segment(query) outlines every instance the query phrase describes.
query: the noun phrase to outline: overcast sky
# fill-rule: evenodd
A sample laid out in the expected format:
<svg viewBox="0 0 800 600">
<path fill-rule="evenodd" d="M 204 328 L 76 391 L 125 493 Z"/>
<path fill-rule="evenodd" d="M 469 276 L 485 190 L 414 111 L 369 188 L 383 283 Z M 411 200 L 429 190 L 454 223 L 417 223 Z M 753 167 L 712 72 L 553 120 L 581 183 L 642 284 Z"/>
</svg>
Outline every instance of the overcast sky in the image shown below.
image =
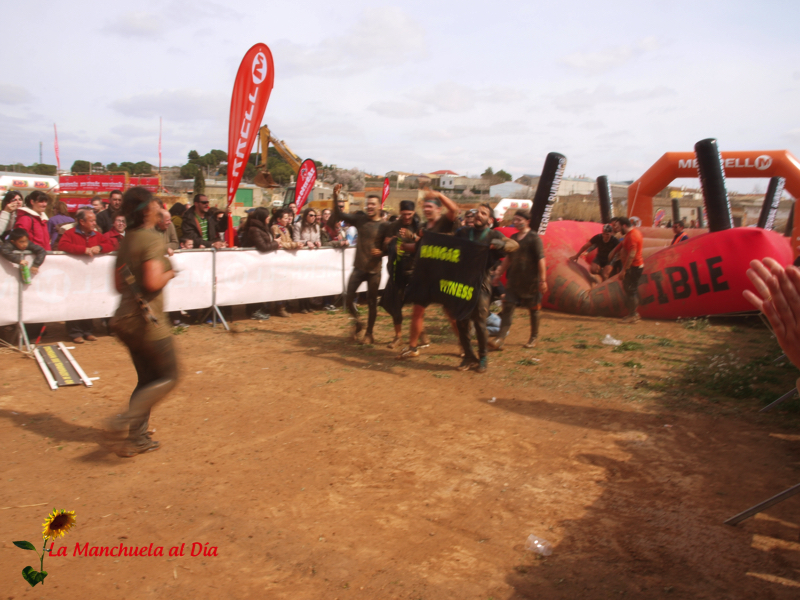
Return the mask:
<svg viewBox="0 0 800 600">
<path fill-rule="evenodd" d="M 53 123 L 58 125 L 62 168 L 79 159 L 108 162 L 145 160 L 158 165 L 158 122 L 163 117 L 163 165 L 183 165 L 189 150 L 226 149 L 231 87 L 242 56 L 257 41 L 269 45 L 275 60 L 275 86 L 263 121 L 300 156 L 381 174 L 389 170 L 425 172 L 441 169 L 478 174 L 488 166 L 518 175 L 540 172 L 546 152 L 557 151 L 567 155 L 567 176 L 607 174 L 612 180 L 636 179 L 665 151 L 690 151 L 697 140 L 716 136 L 722 150 L 788 149 L 800 157 L 800 1 L 566 1 L 550 2 L 402 1 L 391 3 L 307 0 L 303 2 L 172 0 L 125 2 L 78 0 L 5 2 L 0 86 L 0 162 L 38 162 L 39 140 L 44 143 L 44 162 L 54 164 Z M 730 188 L 750 191 L 756 182 L 729 181 Z"/>
</svg>

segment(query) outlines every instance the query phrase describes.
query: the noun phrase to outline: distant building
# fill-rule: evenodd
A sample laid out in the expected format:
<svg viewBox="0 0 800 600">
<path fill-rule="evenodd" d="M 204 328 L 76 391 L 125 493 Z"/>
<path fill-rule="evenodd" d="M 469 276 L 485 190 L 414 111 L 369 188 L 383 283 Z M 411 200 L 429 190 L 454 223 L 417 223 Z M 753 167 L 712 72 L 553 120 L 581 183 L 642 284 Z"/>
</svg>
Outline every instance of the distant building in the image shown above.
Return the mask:
<svg viewBox="0 0 800 600">
<path fill-rule="evenodd" d="M 586 177 L 576 178 L 570 178 L 564 177 L 561 182 L 557 195 L 560 196 L 585 195 L 590 195 L 594 192 L 596 184 L 595 180 Z"/>
<path fill-rule="evenodd" d="M 505 182 L 500 184 L 494 185 L 489 188 L 489 194 L 491 197 L 510 198 L 526 198 L 532 195 L 534 189 L 529 186 L 513 182 Z"/>
<path fill-rule="evenodd" d="M 405 172 L 394 171 L 390 171 L 385 174 L 385 176 L 391 179 L 395 178 L 398 184 L 403 183 L 406 177 L 415 175 L 413 173 Z"/>
</svg>

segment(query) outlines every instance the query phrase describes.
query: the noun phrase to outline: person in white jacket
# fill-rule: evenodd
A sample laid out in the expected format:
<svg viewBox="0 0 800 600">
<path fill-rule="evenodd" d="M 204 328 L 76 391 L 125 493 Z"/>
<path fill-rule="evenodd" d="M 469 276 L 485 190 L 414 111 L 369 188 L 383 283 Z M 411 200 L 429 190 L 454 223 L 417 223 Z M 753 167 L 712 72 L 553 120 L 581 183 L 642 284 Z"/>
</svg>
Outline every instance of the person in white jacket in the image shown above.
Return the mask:
<svg viewBox="0 0 800 600">
<path fill-rule="evenodd" d="M 16 210 L 22 206 L 23 200 L 22 194 L 16 190 L 12 190 L 7 192 L 3 198 L 0 210 L 0 237 L 4 237 L 6 233 L 14 229 L 16 218 Z"/>
<path fill-rule="evenodd" d="M 307 248 L 312 249 L 321 247 L 320 228 L 317 221 L 317 212 L 314 208 L 308 207 L 303 211 L 301 220 L 294 224 L 294 241 L 298 243 L 300 248 Z"/>
</svg>

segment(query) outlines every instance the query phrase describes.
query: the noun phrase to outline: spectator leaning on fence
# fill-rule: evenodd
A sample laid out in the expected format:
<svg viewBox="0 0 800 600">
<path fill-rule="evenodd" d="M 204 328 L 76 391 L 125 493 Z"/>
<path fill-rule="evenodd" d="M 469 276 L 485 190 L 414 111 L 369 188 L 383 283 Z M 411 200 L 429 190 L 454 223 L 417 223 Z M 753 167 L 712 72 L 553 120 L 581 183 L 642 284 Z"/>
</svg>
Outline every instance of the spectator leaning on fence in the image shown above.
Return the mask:
<svg viewBox="0 0 800 600">
<path fill-rule="evenodd" d="M 223 248 L 225 244 L 218 239 L 216 218 L 208 218 L 209 207 L 210 203 L 206 195 L 200 194 L 194 195 L 193 206 L 184 213 L 182 224 L 182 237 L 193 240 L 195 248 Z"/>
<path fill-rule="evenodd" d="M 180 245 L 175 228 L 171 220 L 171 215 L 166 209 L 162 208 L 158 221 L 156 224 L 156 230 L 162 232 L 168 256 L 174 256 L 174 251 L 179 249 Z"/>
<path fill-rule="evenodd" d="M 280 241 L 283 249 L 296 249 L 299 245 L 293 239 L 290 227 L 292 216 L 291 209 L 285 208 L 277 211 L 273 217 L 272 222 L 271 231 L 273 238 Z"/>
<path fill-rule="evenodd" d="M 76 214 L 76 226 L 63 234 L 59 242 L 58 249 L 67 253 L 75 255 L 85 255 L 93 257 L 102 253 L 110 252 L 116 249 L 113 242 L 104 234 L 96 231 L 96 216 L 91 209 L 80 209 Z M 82 343 L 86 340 L 95 341 L 96 339 L 92 331 L 92 319 L 67 321 L 68 333 L 75 343 Z"/>
<path fill-rule="evenodd" d="M 7 192 L 3 198 L 0 210 L 0 238 L 15 228 L 16 218 L 16 211 L 23 205 L 23 198 L 21 193 L 13 190 Z"/>
<path fill-rule="evenodd" d="M 298 243 L 300 248 L 306 247 L 310 249 L 321 247 L 320 230 L 316 221 L 317 217 L 316 210 L 308 206 L 302 213 L 301 221 L 294 224 L 294 241 Z"/>
<path fill-rule="evenodd" d="M 28 251 L 34 255 L 33 262 L 30 268 L 31 274 L 36 274 L 44 261 L 46 256 L 46 251 L 42 247 L 30 242 L 26 231 L 18 228 L 11 231 L 7 239 L 0 247 L 0 254 L 7 260 L 20 266 L 30 264 L 30 258 L 23 255 L 23 252 Z"/>
<path fill-rule="evenodd" d="M 183 216 L 187 209 L 187 206 L 181 203 L 175 203 L 170 207 L 169 211 L 173 225 L 178 233 L 182 233 L 182 226 Z"/>
<path fill-rule="evenodd" d="M 250 213 L 240 231 L 241 245 L 246 248 L 255 248 L 260 252 L 271 252 L 281 248 L 281 242 L 274 240 L 270 232 L 267 224 L 267 220 L 270 215 L 270 211 L 264 207 L 258 207 Z M 258 320 L 266 320 L 270 318 L 268 310 L 264 303 L 247 305 L 247 310 L 251 315 L 251 319 Z"/>
<path fill-rule="evenodd" d="M 122 202 L 122 192 L 119 190 L 115 190 L 110 193 L 108 201 L 108 207 L 97 215 L 97 225 L 99 230 L 103 233 L 107 233 L 112 229 L 115 216 L 119 213 Z"/>
<path fill-rule="evenodd" d="M 47 195 L 40 191 L 33 191 L 25 200 L 25 205 L 17 210 L 17 214 L 16 227 L 21 228 L 27 231 L 31 242 L 40 246 L 49 251 L 52 247 L 50 242 L 50 238 L 47 225 L 48 218 L 45 213 L 49 199 Z"/>
<path fill-rule="evenodd" d="M 120 212 L 115 216 L 112 228 L 106 235 L 113 244 L 116 251 L 118 249 L 124 237 L 127 226 L 126 218 Z"/>
<path fill-rule="evenodd" d="M 320 239 L 323 247 L 330 247 L 339 248 L 346 247 L 349 245 L 345 236 L 342 230 L 339 222 L 330 219 L 330 209 L 324 209 L 323 214 L 328 212 L 328 217 L 322 225 L 320 232 Z"/>
<path fill-rule="evenodd" d="M 62 201 L 56 201 L 54 205 L 54 214 L 48 221 L 48 230 L 50 235 L 51 247 L 56 248 L 59 239 L 63 232 L 74 227 L 75 220 L 70 216 L 67 204 Z"/>
</svg>

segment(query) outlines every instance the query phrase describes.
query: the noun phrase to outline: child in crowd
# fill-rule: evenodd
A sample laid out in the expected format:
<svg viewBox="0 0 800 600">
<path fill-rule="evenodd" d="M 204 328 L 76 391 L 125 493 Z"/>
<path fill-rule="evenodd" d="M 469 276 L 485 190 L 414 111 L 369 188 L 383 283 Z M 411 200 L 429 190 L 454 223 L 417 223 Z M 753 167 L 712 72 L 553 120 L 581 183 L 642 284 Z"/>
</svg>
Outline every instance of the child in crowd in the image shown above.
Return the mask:
<svg viewBox="0 0 800 600">
<path fill-rule="evenodd" d="M 44 261 L 46 256 L 46 252 L 44 248 L 34 243 L 30 242 L 28 234 L 24 229 L 16 228 L 10 234 L 7 239 L 0 248 L 0 254 L 7 260 L 23 267 L 29 264 L 28 259 L 24 257 L 23 252 L 28 251 L 32 252 L 34 255 L 33 263 L 30 267 L 31 274 L 36 274 Z"/>
</svg>

